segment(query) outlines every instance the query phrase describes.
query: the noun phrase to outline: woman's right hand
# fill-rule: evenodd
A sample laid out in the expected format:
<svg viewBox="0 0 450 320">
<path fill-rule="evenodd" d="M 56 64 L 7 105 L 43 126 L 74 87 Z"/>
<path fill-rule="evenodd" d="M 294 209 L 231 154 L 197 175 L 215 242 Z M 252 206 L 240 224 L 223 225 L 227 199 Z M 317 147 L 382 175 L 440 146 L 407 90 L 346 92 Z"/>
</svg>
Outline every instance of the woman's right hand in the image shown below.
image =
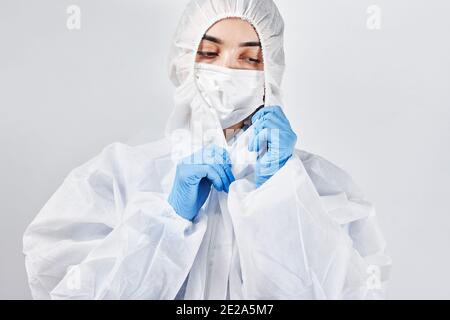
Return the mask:
<svg viewBox="0 0 450 320">
<path fill-rule="evenodd" d="M 235 179 L 231 170 L 231 163 L 228 152 L 226 150 L 215 145 L 211 145 L 203 149 L 182 160 L 177 166 L 175 178 L 171 193 L 168 198 L 168 201 L 178 215 L 191 221 L 195 218 L 208 197 L 211 189 L 211 185 L 218 191 L 223 191 L 228 193 L 230 185 Z"/>
</svg>

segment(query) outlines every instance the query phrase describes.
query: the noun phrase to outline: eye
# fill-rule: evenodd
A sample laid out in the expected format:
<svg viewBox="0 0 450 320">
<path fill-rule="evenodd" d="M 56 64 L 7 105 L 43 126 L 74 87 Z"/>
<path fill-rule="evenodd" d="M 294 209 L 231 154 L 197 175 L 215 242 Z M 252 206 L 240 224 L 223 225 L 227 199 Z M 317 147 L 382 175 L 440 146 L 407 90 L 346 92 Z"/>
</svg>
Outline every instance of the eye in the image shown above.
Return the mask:
<svg viewBox="0 0 450 320">
<path fill-rule="evenodd" d="M 246 48 L 240 52 L 239 56 L 239 60 L 243 63 L 255 66 L 261 64 L 262 62 L 262 53 L 260 49 L 258 48 Z"/>
<path fill-rule="evenodd" d="M 261 62 L 262 61 L 258 58 L 250 57 L 243 57 L 240 59 L 250 64 L 260 64 Z"/>
<path fill-rule="evenodd" d="M 218 53 L 217 52 L 207 51 L 198 51 L 197 53 L 200 57 L 208 59 L 214 58 L 218 56 Z"/>
</svg>

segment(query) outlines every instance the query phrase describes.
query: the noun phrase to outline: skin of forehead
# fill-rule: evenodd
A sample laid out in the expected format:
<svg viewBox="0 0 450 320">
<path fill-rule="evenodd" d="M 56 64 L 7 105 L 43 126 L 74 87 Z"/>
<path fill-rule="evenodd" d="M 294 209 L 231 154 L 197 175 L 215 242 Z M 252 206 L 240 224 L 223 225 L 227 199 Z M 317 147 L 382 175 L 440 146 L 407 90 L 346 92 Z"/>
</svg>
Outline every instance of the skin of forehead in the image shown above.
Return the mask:
<svg viewBox="0 0 450 320">
<path fill-rule="evenodd" d="M 259 42 L 259 37 L 252 25 L 248 22 L 239 18 L 228 18 L 217 22 L 207 30 L 206 34 L 214 37 L 218 38 L 223 41 L 222 46 L 238 47 L 240 43 L 245 42 Z M 205 41 L 205 45 L 209 41 Z"/>
</svg>

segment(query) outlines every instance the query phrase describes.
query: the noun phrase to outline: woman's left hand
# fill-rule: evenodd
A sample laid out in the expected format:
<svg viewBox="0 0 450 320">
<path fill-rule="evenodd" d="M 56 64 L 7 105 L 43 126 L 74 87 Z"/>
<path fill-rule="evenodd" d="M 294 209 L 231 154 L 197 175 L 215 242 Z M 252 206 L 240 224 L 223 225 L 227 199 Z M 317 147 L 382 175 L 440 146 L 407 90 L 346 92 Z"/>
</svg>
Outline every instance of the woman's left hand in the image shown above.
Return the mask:
<svg viewBox="0 0 450 320">
<path fill-rule="evenodd" d="M 255 182 L 258 188 L 284 166 L 287 161 L 293 154 L 297 139 L 297 136 L 292 129 L 288 120 L 282 110 L 280 106 L 273 106 L 271 107 L 265 107 L 259 110 L 252 118 L 252 122 L 254 125 L 253 134 L 250 139 L 248 147 L 249 151 L 259 152 L 255 170 Z"/>
</svg>

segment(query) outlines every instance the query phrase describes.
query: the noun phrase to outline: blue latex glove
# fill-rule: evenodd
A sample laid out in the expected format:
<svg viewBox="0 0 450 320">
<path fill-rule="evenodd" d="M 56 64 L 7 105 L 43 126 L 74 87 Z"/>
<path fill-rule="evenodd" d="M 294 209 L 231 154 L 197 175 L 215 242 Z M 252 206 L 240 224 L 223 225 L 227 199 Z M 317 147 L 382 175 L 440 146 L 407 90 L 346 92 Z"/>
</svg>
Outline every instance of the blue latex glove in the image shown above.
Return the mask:
<svg viewBox="0 0 450 320">
<path fill-rule="evenodd" d="M 287 161 L 293 154 L 297 139 L 296 135 L 293 131 L 288 120 L 282 110 L 278 105 L 271 107 L 265 107 L 259 110 L 252 118 L 252 122 L 254 126 L 253 134 L 249 141 L 248 150 L 259 153 L 257 159 L 255 170 L 255 181 L 257 188 L 265 182 L 284 166 Z"/>
<path fill-rule="evenodd" d="M 208 197 L 212 185 L 218 191 L 223 191 L 228 193 L 230 185 L 235 179 L 231 170 L 231 161 L 226 150 L 215 145 L 211 145 L 203 149 L 182 160 L 177 166 L 175 178 L 171 193 L 168 198 L 169 203 L 180 216 L 191 221 L 195 218 Z"/>
</svg>

